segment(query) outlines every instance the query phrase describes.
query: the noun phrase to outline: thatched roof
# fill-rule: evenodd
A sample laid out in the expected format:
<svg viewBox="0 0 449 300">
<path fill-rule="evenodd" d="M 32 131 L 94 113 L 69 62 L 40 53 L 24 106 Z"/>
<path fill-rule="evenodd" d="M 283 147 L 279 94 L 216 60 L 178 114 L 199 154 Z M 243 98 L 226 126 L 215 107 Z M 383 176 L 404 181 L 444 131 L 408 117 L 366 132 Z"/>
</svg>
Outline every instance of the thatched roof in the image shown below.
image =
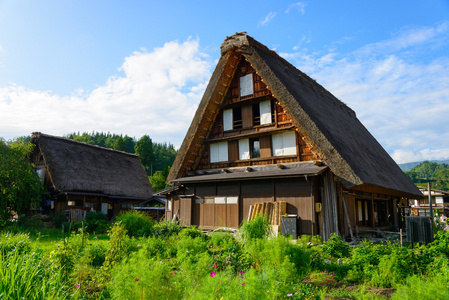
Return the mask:
<svg viewBox="0 0 449 300">
<path fill-rule="evenodd" d="M 227 38 L 221 47 L 221 57 L 210 81 L 169 175 L 168 182 L 184 176 L 190 170 L 186 162 L 194 144 L 198 143 L 204 135 L 200 133 L 201 123 L 210 108 L 211 102 L 217 102 L 217 90 L 219 95 L 223 95 L 221 82 L 227 66 L 236 53 L 243 56 L 252 66 L 261 77 L 276 98 L 292 118 L 293 122 L 305 135 L 308 141 L 324 160 L 334 174 L 338 177 L 345 187 L 355 189 L 377 193 L 387 193 L 398 196 L 422 198 L 422 195 L 416 187 L 407 177 L 383 148 L 357 118 L 355 112 L 312 79 L 275 53 L 246 34 L 237 34 Z"/>
<path fill-rule="evenodd" d="M 147 199 L 152 197 L 153 190 L 143 167 L 137 155 L 127 153 L 91 145 L 63 138 L 36 132 L 32 134 L 31 142 L 38 146 L 36 150 L 40 150 L 43 155 L 45 163 L 48 168 L 55 189 L 61 192 L 68 193 L 72 192 L 77 193 L 96 193 L 116 197 Z"/>
</svg>

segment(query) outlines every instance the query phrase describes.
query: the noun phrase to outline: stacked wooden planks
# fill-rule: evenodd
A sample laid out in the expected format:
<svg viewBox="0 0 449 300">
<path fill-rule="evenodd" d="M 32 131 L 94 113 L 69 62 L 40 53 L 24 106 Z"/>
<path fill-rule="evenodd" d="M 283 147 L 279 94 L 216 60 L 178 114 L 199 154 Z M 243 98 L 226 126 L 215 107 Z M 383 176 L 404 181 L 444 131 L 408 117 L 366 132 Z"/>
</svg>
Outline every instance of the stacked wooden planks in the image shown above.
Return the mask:
<svg viewBox="0 0 449 300">
<path fill-rule="evenodd" d="M 279 201 L 277 202 L 270 202 L 256 203 L 250 206 L 249 214 L 248 216 L 248 220 L 252 220 L 258 215 L 265 217 L 269 221 L 271 225 L 280 225 L 281 216 L 286 214 L 287 202 L 283 201 Z"/>
</svg>

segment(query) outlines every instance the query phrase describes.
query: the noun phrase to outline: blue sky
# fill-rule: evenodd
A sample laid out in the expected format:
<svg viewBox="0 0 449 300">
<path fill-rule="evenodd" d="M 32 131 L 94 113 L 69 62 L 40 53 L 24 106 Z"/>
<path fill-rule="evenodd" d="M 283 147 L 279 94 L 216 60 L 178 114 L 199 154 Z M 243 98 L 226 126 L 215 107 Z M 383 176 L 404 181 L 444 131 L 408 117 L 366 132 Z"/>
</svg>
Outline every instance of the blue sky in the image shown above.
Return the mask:
<svg viewBox="0 0 449 300">
<path fill-rule="evenodd" d="M 220 54 L 219 48 L 226 36 L 243 31 L 274 50 L 317 81 L 354 110 L 361 121 L 398 163 L 428 159 L 449 159 L 449 0 L 307 1 L 84 1 L 40 1 L 0 0 L 0 137 L 10 139 L 37 131 L 57 135 L 94 130 L 128 135 L 138 138 L 147 133 L 155 141 L 180 145 Z"/>
</svg>

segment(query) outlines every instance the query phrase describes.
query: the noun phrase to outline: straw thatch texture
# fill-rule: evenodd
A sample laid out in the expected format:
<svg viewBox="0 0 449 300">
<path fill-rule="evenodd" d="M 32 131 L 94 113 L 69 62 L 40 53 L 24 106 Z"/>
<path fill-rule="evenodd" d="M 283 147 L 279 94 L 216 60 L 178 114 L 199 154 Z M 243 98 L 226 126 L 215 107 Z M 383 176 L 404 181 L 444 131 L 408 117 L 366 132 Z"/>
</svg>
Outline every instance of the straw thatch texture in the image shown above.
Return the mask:
<svg viewBox="0 0 449 300">
<path fill-rule="evenodd" d="M 91 145 L 45 134 L 39 133 L 32 133 L 31 142 L 37 145 L 37 149 L 41 151 L 52 180 L 55 189 L 61 192 L 75 192 L 98 193 L 104 194 L 110 196 L 117 196 L 129 198 L 140 198 L 144 199 L 152 197 L 153 190 L 138 156 L 122 152 Z"/>
<path fill-rule="evenodd" d="M 217 87 L 217 80 L 226 61 L 225 57 L 231 51 L 239 52 L 248 60 L 267 85 L 273 94 L 292 118 L 295 125 L 305 134 L 308 141 L 323 158 L 332 171 L 347 188 L 377 193 L 386 193 L 397 196 L 419 198 L 423 197 L 416 187 L 407 177 L 383 148 L 357 118 L 355 112 L 312 79 L 297 69 L 277 54 L 247 35 L 237 34 L 226 39 L 221 48 L 222 57 L 213 75 L 186 137 L 178 153 L 177 158 L 169 176 L 169 181 L 185 176 L 185 170 L 181 169 L 182 159 L 189 152 L 189 143 L 195 136 L 195 132 L 204 109 L 210 100 L 210 96 Z"/>
</svg>

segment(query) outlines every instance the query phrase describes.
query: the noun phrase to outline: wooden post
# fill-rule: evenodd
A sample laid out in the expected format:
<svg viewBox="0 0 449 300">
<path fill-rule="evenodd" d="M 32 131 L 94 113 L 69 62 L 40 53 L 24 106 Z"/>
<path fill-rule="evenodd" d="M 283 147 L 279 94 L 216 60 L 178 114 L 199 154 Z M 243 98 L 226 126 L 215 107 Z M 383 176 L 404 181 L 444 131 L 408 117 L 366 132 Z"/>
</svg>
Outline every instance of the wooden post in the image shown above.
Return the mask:
<svg viewBox="0 0 449 300">
<path fill-rule="evenodd" d="M 402 227 L 400 230 L 400 239 L 401 249 L 403 246 L 403 242 L 402 231 Z"/>
</svg>

